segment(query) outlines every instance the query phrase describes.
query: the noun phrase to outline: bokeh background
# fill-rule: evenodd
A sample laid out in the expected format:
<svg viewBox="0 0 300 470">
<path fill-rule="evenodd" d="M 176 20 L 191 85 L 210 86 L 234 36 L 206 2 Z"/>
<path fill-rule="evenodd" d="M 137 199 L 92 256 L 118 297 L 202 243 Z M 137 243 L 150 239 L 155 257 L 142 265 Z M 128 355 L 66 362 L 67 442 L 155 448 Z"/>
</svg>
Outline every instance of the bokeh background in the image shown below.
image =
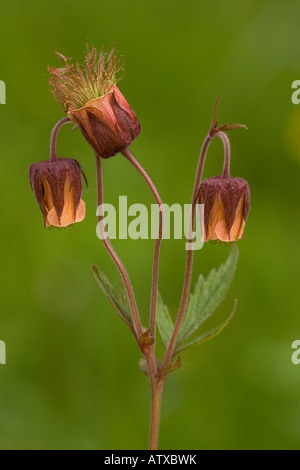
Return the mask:
<svg viewBox="0 0 300 470">
<path fill-rule="evenodd" d="M 59 65 L 53 50 L 82 61 L 86 41 L 111 48 L 115 40 L 119 51 L 126 56 L 126 73 L 120 87 L 141 121 L 143 131 L 132 147 L 134 154 L 152 177 L 166 203 L 189 203 L 200 146 L 209 126 L 216 96 L 221 95 L 220 121 L 246 123 L 250 131 L 237 130 L 231 133 L 233 175 L 247 178 L 252 188 L 252 207 L 246 230 L 246 241 L 240 241 L 240 257 L 237 274 L 228 296 L 210 324 L 218 324 L 231 312 L 234 299 L 238 298 L 238 309 L 232 323 L 218 339 L 182 354 L 185 366 L 170 377 L 165 391 L 161 428 L 160 449 L 300 449 L 300 366 L 291 364 L 292 342 L 300 338 L 299 299 L 299 215 L 300 108 L 291 103 L 292 82 L 300 78 L 300 54 L 299 31 L 300 4 L 298 0 L 232 0 L 198 1 L 159 0 L 69 1 L 0 0 L 0 78 L 7 84 L 7 104 L 0 107 L 1 136 L 0 181 L 1 230 L 0 337 L 7 345 L 7 366 L 0 366 L 0 449 L 143 449 L 147 446 L 149 410 L 149 388 L 147 379 L 138 369 L 140 354 L 129 332 L 95 284 L 89 267 L 96 262 L 116 285 L 120 277 L 96 235 L 96 197 L 93 153 L 78 130 L 72 133 L 67 125 L 61 132 L 58 144 L 59 155 L 78 158 L 87 174 L 90 187 L 83 193 L 88 208 L 86 220 L 71 229 L 51 231 L 45 229 L 27 178 L 28 166 L 33 162 L 47 158 L 50 130 L 62 114 L 49 89 L 46 72 L 48 65 Z M 143 318 L 146 322 L 150 294 L 153 241 L 120 240 L 113 242 L 130 273 Z M 119 195 L 128 195 L 129 202 L 153 203 L 151 195 L 139 176 L 120 155 L 104 162 L 105 200 L 116 205 Z M 179 304 L 185 261 L 184 241 L 164 241 L 161 260 L 160 290 L 174 317 Z M 200 272 L 206 274 L 226 259 L 229 248 L 207 244 L 195 257 L 194 281 Z M 217 141 L 211 147 L 204 176 L 218 175 L 222 167 L 222 145 Z"/>
</svg>

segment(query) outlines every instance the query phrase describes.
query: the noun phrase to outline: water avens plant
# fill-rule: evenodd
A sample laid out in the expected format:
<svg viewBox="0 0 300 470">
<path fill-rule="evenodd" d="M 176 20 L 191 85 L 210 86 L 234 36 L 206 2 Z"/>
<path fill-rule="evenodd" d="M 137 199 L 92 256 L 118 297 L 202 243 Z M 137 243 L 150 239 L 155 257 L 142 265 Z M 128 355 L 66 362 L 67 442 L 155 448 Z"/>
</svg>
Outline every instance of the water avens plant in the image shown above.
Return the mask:
<svg viewBox="0 0 300 470">
<path fill-rule="evenodd" d="M 205 342 L 219 335 L 229 323 L 236 308 L 221 325 L 197 336 L 198 329 L 215 311 L 222 301 L 233 279 L 238 259 L 238 249 L 234 242 L 244 237 L 244 230 L 250 207 L 250 191 L 247 182 L 241 178 L 232 177 L 230 173 L 230 147 L 227 131 L 245 126 L 240 124 L 220 126 L 217 120 L 219 97 L 216 102 L 211 124 L 201 150 L 192 193 L 189 229 L 189 243 L 193 240 L 198 205 L 202 204 L 203 241 L 224 242 L 232 244 L 228 259 L 218 270 L 212 270 L 206 279 L 200 275 L 191 293 L 191 283 L 194 249 L 187 249 L 186 265 L 181 299 L 176 318 L 174 322 L 159 292 L 159 264 L 164 225 L 164 208 L 162 200 L 151 178 L 130 151 L 130 145 L 138 136 L 141 129 L 138 119 L 118 87 L 119 74 L 123 69 L 124 61 L 117 57 L 115 46 L 108 55 L 102 47 L 99 53 L 94 47 L 88 47 L 83 65 L 58 54 L 61 64 L 59 68 L 49 67 L 49 79 L 53 93 L 61 108 L 67 115 L 58 122 L 52 131 L 49 160 L 30 165 L 30 181 L 43 216 L 45 227 L 63 227 L 82 221 L 85 216 L 85 204 L 82 199 L 82 177 L 86 178 L 78 162 L 73 159 L 58 158 L 56 150 L 56 140 L 61 127 L 68 123 L 77 126 L 94 151 L 96 164 L 98 216 L 101 238 L 108 253 L 114 262 L 120 274 L 122 282 L 121 293 L 116 291 L 104 273 L 95 265 L 92 269 L 96 281 L 120 317 L 128 326 L 141 352 L 140 368 L 148 376 L 151 389 L 151 409 L 149 443 L 149 450 L 158 450 L 160 420 L 163 390 L 169 374 L 183 366 L 181 354 L 185 349 Z M 159 210 L 158 234 L 155 244 L 153 261 L 151 299 L 149 307 L 149 319 L 146 325 L 142 322 L 133 287 L 125 267 L 112 245 L 105 228 L 103 207 L 104 201 L 102 159 L 111 157 L 120 152 L 138 172 L 152 193 Z M 215 138 L 221 139 L 224 146 L 224 165 L 222 174 L 202 181 L 203 170 L 209 146 Z M 165 349 L 164 358 L 156 358 L 157 333 L 158 331 Z"/>
</svg>

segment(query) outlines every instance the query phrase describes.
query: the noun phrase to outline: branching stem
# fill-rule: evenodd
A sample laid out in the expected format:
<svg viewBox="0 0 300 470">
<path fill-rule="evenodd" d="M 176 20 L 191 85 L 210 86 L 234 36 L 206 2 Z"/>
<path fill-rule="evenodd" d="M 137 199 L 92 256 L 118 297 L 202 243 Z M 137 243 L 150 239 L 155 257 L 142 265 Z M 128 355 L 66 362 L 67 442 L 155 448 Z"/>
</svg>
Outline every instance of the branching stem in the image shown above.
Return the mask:
<svg viewBox="0 0 300 470">
<path fill-rule="evenodd" d="M 103 217 L 104 216 L 103 211 L 104 198 L 103 195 L 103 187 L 102 168 L 101 159 L 96 153 L 97 184 L 98 204 L 98 213 L 102 240 L 109 254 L 115 263 L 118 269 L 124 283 L 127 293 L 131 308 L 136 336 L 138 339 L 143 333 L 143 329 L 140 318 L 132 286 L 129 277 L 125 268 L 121 260 L 112 246 L 112 245 L 106 234 L 105 229 L 102 223 Z"/>
<path fill-rule="evenodd" d="M 159 264 L 159 260 L 160 250 L 162 239 L 163 234 L 164 216 L 164 210 L 162 201 L 156 188 L 154 184 L 149 176 L 146 171 L 133 156 L 129 149 L 124 149 L 123 154 L 138 171 L 144 179 L 149 187 L 157 203 L 159 210 L 159 230 L 155 246 L 153 266 L 152 289 L 151 297 L 150 318 L 150 336 L 155 339 L 156 335 L 156 312 L 157 304 L 158 286 Z"/>
<path fill-rule="evenodd" d="M 192 196 L 192 204 L 190 222 L 189 241 L 192 242 L 191 238 L 194 230 L 197 202 L 199 195 L 199 190 L 202 178 L 204 166 L 208 149 L 212 141 L 217 137 L 223 141 L 225 153 L 223 175 L 225 177 L 230 175 L 230 146 L 228 137 L 222 129 L 227 130 L 238 127 L 246 127 L 241 125 L 229 126 L 227 125 L 218 127 L 217 114 L 219 101 L 218 97 L 214 110 L 212 124 L 207 136 L 204 141 L 200 154 Z M 163 363 L 163 367 L 166 367 L 171 364 L 176 345 L 177 338 L 183 321 L 187 305 L 190 289 L 193 264 L 193 258 L 194 254 L 193 250 L 187 250 L 186 266 L 183 289 L 180 306 L 172 336 L 166 351 Z"/>
<path fill-rule="evenodd" d="M 151 388 L 151 414 L 150 425 L 149 450 L 157 450 L 158 446 L 158 441 L 160 422 L 161 403 L 164 381 L 157 379 L 157 364 L 153 346 L 144 347 L 139 343 L 139 339 L 144 331 L 140 318 L 133 290 L 129 277 L 123 264 L 119 257 L 113 248 L 108 238 L 102 223 L 103 215 L 103 205 L 104 201 L 103 192 L 103 182 L 101 158 L 96 154 L 97 182 L 98 204 L 98 212 L 101 234 L 103 242 L 109 254 L 115 263 L 119 271 L 125 285 L 132 312 L 136 339 L 139 346 L 146 360 Z M 154 186 L 149 177 L 141 171 L 146 180 L 149 178 L 149 185 L 156 194 L 158 194 Z M 133 157 L 130 157 L 131 161 L 139 170 L 141 169 Z M 157 257 L 159 254 L 159 247 L 158 250 Z"/>
</svg>

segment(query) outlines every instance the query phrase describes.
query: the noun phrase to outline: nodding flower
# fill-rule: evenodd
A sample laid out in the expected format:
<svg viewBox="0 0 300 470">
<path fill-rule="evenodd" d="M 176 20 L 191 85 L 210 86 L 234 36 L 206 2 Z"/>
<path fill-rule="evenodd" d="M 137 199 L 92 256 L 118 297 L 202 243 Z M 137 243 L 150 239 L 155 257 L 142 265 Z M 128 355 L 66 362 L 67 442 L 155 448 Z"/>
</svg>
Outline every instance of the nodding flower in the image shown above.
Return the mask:
<svg viewBox="0 0 300 470">
<path fill-rule="evenodd" d="M 87 53 L 84 66 L 73 62 L 62 55 L 58 54 L 63 66 L 62 68 L 49 67 L 50 76 L 49 80 L 52 87 L 52 91 L 63 111 L 67 113 L 72 122 L 78 126 L 87 141 L 98 155 L 104 158 L 110 157 L 130 146 L 142 129 L 135 114 L 117 86 L 117 75 L 123 68 L 123 61 L 117 58 L 114 47 L 110 53 L 106 54 L 103 47 L 99 54 L 94 47 L 87 46 Z"/>
<path fill-rule="evenodd" d="M 83 220 L 85 216 L 85 202 L 81 199 L 82 193 L 82 175 L 84 176 L 80 165 L 76 160 L 72 159 L 63 158 L 52 161 L 43 161 L 32 164 L 29 169 L 29 179 L 37 201 L 43 215 L 45 227 L 65 227 Z"/>
<path fill-rule="evenodd" d="M 241 178 L 236 178 L 229 176 L 217 176 L 204 180 L 200 186 L 199 193 L 199 203 L 204 205 L 204 241 L 214 240 L 218 240 L 226 242 L 233 242 L 243 237 L 245 225 L 249 213 L 250 205 L 250 190 L 247 182 Z"/>
</svg>

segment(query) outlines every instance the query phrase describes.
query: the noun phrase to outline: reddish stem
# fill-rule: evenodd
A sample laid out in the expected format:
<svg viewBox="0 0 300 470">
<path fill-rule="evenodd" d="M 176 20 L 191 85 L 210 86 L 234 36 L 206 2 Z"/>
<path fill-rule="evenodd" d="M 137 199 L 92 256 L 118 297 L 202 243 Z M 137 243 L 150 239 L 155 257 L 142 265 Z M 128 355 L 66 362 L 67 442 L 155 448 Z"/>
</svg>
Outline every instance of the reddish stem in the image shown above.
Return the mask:
<svg viewBox="0 0 300 470">
<path fill-rule="evenodd" d="M 157 450 L 158 446 L 158 441 L 160 422 L 160 415 L 163 387 L 164 383 L 158 381 L 156 376 L 157 372 L 156 361 L 154 353 L 154 349 L 150 347 L 144 348 L 140 346 L 138 339 L 143 334 L 143 329 L 136 304 L 134 293 L 127 273 L 120 259 L 115 251 L 106 235 L 104 227 L 101 223 L 103 216 L 103 211 L 102 213 L 104 199 L 103 196 L 103 184 L 101 158 L 96 154 L 97 179 L 98 207 L 101 207 L 101 213 L 99 215 L 100 226 L 103 242 L 109 254 L 117 266 L 124 282 L 132 310 L 137 342 L 143 353 L 147 362 L 148 370 L 148 374 L 151 386 L 151 415 L 150 426 L 149 449 L 153 450 Z"/>
<path fill-rule="evenodd" d="M 223 172 L 222 176 L 228 178 L 230 177 L 230 143 L 228 137 L 224 132 L 220 131 L 215 134 L 215 137 L 219 137 L 223 142 L 224 148 L 224 163 Z"/>
<path fill-rule="evenodd" d="M 195 225 L 195 216 L 198 197 L 204 166 L 208 149 L 215 137 L 221 138 L 223 142 L 225 154 L 223 176 L 230 176 L 230 146 L 228 138 L 225 133 L 218 129 L 217 115 L 219 100 L 218 98 L 215 106 L 211 128 L 203 144 L 200 154 L 193 191 L 190 223 L 189 240 L 191 242 L 192 235 Z M 178 314 L 171 339 L 167 348 L 163 363 L 163 367 L 167 367 L 171 363 L 176 344 L 177 339 L 182 323 L 186 309 L 189 296 L 193 264 L 193 259 L 194 253 L 192 249 L 187 251 L 186 267 L 183 290 Z"/>
<path fill-rule="evenodd" d="M 156 188 L 154 184 L 149 176 L 145 170 L 133 156 L 129 149 L 125 149 L 122 153 L 132 164 L 139 172 L 144 179 L 148 185 L 158 205 L 160 213 L 159 227 L 159 231 L 155 246 L 153 266 L 152 289 L 151 297 L 150 318 L 150 336 L 155 339 L 156 335 L 156 312 L 157 304 L 158 286 L 159 264 L 159 260 L 160 250 L 162 239 L 163 234 L 164 216 L 164 210 L 162 201 Z"/>
<path fill-rule="evenodd" d="M 100 230 L 101 230 L 102 240 L 109 254 L 115 263 L 119 271 L 124 283 L 128 296 L 131 308 L 136 336 L 137 339 L 142 335 L 143 329 L 140 318 L 134 294 L 130 280 L 126 270 L 121 260 L 117 254 L 112 246 L 110 241 L 107 236 L 105 229 L 102 223 L 103 215 L 103 206 L 104 202 L 103 193 L 103 186 L 102 171 L 101 158 L 96 154 L 97 182 L 98 204 L 98 210 L 100 207 L 101 214 L 99 214 Z"/>
<path fill-rule="evenodd" d="M 57 138 L 60 128 L 66 124 L 72 123 L 72 122 L 69 117 L 65 117 L 58 121 L 51 133 L 50 151 L 49 160 L 52 161 L 57 161 L 58 159 L 56 148 L 56 146 Z"/>
<path fill-rule="evenodd" d="M 183 290 L 178 314 L 171 339 L 167 348 L 163 363 L 163 367 L 167 367 L 171 362 L 177 339 L 184 316 L 187 304 L 190 288 L 192 271 L 194 251 L 189 249 L 187 252 L 186 267 Z M 202 176 L 206 156 L 208 148 L 213 138 L 209 133 L 204 142 L 200 155 L 193 191 L 190 223 L 189 242 L 192 242 L 191 236 L 195 226 L 195 217 L 197 198 Z"/>
</svg>

